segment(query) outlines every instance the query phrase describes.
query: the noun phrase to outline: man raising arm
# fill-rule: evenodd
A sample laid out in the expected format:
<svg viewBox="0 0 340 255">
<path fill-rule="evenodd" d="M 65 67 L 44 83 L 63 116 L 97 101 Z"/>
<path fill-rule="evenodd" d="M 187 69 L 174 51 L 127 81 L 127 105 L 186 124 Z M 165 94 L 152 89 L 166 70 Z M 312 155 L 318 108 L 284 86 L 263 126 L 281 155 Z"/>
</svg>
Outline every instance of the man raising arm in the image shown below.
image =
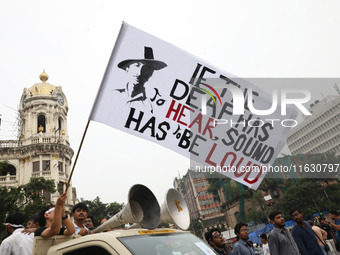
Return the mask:
<svg viewBox="0 0 340 255">
<path fill-rule="evenodd" d="M 39 215 L 39 224 L 43 227 L 38 228 L 35 232 L 35 236 L 50 237 L 57 235 L 64 235 L 71 236 L 75 231 L 74 225 L 70 220 L 65 212 L 65 208 L 64 205 L 67 197 L 67 193 L 65 192 L 57 199 L 55 207 L 49 206 L 43 208 Z M 62 219 L 66 228 L 61 228 Z"/>
</svg>

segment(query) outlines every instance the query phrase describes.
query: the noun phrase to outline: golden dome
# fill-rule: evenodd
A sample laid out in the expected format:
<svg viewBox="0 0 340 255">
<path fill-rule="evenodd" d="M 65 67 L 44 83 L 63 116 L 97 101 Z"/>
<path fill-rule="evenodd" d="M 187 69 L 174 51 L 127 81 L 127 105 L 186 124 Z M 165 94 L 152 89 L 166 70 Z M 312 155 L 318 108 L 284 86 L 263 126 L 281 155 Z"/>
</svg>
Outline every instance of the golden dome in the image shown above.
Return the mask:
<svg viewBox="0 0 340 255">
<path fill-rule="evenodd" d="M 30 91 L 31 95 L 51 95 L 52 91 L 57 87 L 53 85 L 45 82 L 49 79 L 49 77 L 45 71 L 44 69 L 43 71 L 39 77 L 42 82 L 43 83 L 37 83 L 28 89 Z"/>
<path fill-rule="evenodd" d="M 43 71 L 40 75 L 39 77 L 42 82 L 45 83 L 48 79 L 49 77 L 45 71 L 44 69 Z"/>
</svg>

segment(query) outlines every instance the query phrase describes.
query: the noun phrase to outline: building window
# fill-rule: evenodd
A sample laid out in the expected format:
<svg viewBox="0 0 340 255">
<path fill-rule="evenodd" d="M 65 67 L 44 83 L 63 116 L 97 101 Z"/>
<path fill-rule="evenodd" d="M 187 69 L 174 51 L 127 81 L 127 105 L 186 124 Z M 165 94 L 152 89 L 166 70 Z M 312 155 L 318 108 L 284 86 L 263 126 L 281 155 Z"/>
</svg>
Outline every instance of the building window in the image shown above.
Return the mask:
<svg viewBox="0 0 340 255">
<path fill-rule="evenodd" d="M 34 163 L 33 161 L 33 172 L 39 172 L 40 170 L 40 162 L 39 161 L 35 161 Z"/>
<path fill-rule="evenodd" d="M 43 160 L 42 163 L 42 170 L 45 171 L 50 171 L 50 160 Z"/>
<path fill-rule="evenodd" d="M 63 134 L 62 133 L 62 119 L 60 116 L 58 119 L 58 125 L 59 135 Z"/>
<path fill-rule="evenodd" d="M 59 172 L 63 172 L 63 163 L 62 162 L 58 162 L 58 168 Z"/>
<path fill-rule="evenodd" d="M 41 115 L 38 116 L 37 129 L 37 133 L 41 132 L 45 133 L 46 131 L 46 123 L 45 116 L 41 114 Z"/>
<path fill-rule="evenodd" d="M 51 200 L 51 193 L 44 190 L 43 191 L 43 196 L 46 201 L 50 202 Z"/>
</svg>

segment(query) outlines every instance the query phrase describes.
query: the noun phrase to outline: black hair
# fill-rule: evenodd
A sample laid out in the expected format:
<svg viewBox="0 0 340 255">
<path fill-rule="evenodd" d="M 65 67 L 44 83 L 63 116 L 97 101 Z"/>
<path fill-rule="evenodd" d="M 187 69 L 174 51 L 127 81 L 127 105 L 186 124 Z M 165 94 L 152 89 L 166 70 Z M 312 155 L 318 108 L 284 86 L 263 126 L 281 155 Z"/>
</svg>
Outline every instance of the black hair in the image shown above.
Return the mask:
<svg viewBox="0 0 340 255">
<path fill-rule="evenodd" d="M 39 217 L 39 213 L 36 213 L 32 215 L 29 219 L 30 221 L 31 219 L 33 223 L 38 223 L 36 222 L 40 223 L 38 221 Z"/>
<path fill-rule="evenodd" d="M 40 227 L 44 227 L 46 224 L 45 212 L 51 208 L 55 207 L 53 206 L 55 205 L 46 205 L 48 206 L 44 206 L 38 214 L 38 222 L 40 226 Z"/>
<path fill-rule="evenodd" d="M 328 212 L 331 214 L 335 214 L 333 215 L 339 216 L 340 214 L 337 210 L 332 210 Z"/>
<path fill-rule="evenodd" d="M 238 223 L 237 223 L 234 228 L 234 231 L 235 235 L 240 234 L 240 229 L 244 226 L 248 227 L 247 226 L 247 224 L 242 222 Z"/>
<path fill-rule="evenodd" d="M 88 213 L 88 208 L 86 204 L 82 202 L 78 203 L 77 204 L 73 206 L 72 210 L 72 214 L 73 213 L 79 208 L 86 210 Z"/>
<path fill-rule="evenodd" d="M 93 215 L 89 215 L 86 217 L 91 219 L 94 226 L 97 225 L 95 223 L 94 216 Z"/>
<path fill-rule="evenodd" d="M 24 215 L 22 213 L 16 212 L 17 213 L 12 213 L 8 215 L 5 221 L 7 221 L 4 223 L 8 223 L 18 225 L 23 225 L 24 221 Z M 21 228 L 19 227 L 13 227 L 12 225 L 12 228 Z"/>
<path fill-rule="evenodd" d="M 308 223 L 312 226 L 314 226 L 314 221 L 310 220 L 307 220 Z"/>
<path fill-rule="evenodd" d="M 260 238 L 262 238 L 267 241 L 267 235 L 263 233 L 263 234 L 260 235 Z"/>
<path fill-rule="evenodd" d="M 215 231 L 219 232 L 220 234 L 221 232 L 220 230 L 216 228 L 212 228 L 212 229 L 205 233 L 205 238 L 208 243 L 210 243 L 211 239 L 212 241 L 213 236 L 212 236 Z"/>
<path fill-rule="evenodd" d="M 296 211 L 300 213 L 302 212 L 298 209 L 293 209 L 291 210 L 290 211 L 290 215 L 292 215 L 292 213 Z"/>
<path fill-rule="evenodd" d="M 280 214 L 283 214 L 279 211 L 274 211 L 270 213 L 269 216 L 268 216 L 271 221 L 273 221 L 276 216 Z"/>
</svg>

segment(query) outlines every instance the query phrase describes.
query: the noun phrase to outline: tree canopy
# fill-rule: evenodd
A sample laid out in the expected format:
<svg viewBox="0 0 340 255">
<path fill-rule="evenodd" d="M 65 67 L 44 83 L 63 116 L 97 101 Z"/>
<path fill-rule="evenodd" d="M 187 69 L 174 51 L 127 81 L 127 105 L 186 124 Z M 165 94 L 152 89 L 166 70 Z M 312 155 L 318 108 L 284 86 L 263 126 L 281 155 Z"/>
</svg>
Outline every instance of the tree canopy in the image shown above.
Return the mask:
<svg viewBox="0 0 340 255">
<path fill-rule="evenodd" d="M 55 184 L 53 180 L 47 180 L 43 178 L 31 178 L 29 183 L 15 187 L 0 187 L 0 218 L 3 223 L 8 214 L 15 212 L 21 212 L 25 217 L 26 222 L 29 217 L 41 210 L 41 209 L 47 202 L 43 194 L 43 191 L 53 193 L 55 192 Z M 1 227 L 0 234 L 0 241 L 4 238 L 6 234 L 5 230 Z"/>
<path fill-rule="evenodd" d="M 118 213 L 124 206 L 123 202 L 120 204 L 116 202 L 108 203 L 103 203 L 98 196 L 93 200 L 92 201 L 88 200 L 80 199 L 88 206 L 89 210 L 89 214 L 93 216 L 95 221 L 96 226 L 98 226 L 102 218 L 106 217 L 110 218 L 111 217 Z"/>
</svg>

